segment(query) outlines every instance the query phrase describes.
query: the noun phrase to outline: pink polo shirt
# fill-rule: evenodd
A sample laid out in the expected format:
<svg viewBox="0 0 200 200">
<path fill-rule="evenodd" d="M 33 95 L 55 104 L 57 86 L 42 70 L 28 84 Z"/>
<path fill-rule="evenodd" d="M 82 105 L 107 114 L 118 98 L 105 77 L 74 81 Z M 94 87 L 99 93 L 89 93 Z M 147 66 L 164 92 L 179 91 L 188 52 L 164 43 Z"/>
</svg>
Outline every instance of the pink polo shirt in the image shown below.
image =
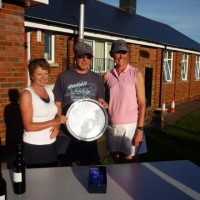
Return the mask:
<svg viewBox="0 0 200 200">
<path fill-rule="evenodd" d="M 124 124 L 137 123 L 138 115 L 138 105 L 136 95 L 136 90 L 135 86 L 136 74 L 137 69 L 133 67 L 128 64 L 125 70 L 118 76 L 118 75 L 115 68 L 106 73 L 107 79 L 107 83 L 109 90 L 109 94 L 110 98 L 109 103 L 109 108 L 108 110 L 110 123 L 114 125 L 120 124 Z"/>
</svg>

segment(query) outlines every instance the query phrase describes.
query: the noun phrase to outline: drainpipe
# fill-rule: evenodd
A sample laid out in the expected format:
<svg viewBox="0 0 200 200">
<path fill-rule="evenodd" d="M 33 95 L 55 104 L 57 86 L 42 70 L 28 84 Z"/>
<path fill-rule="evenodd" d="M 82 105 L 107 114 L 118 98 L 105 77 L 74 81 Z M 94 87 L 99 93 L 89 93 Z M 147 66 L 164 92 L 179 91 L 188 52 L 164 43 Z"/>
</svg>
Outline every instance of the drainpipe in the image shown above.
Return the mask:
<svg viewBox="0 0 200 200">
<path fill-rule="evenodd" d="M 80 17 L 79 32 L 79 40 L 81 43 L 84 39 L 84 23 L 85 9 L 85 0 L 80 0 Z"/>
<path fill-rule="evenodd" d="M 164 54 L 165 50 L 166 52 L 166 45 L 164 50 L 163 48 L 162 50 L 161 59 L 161 63 L 160 78 L 160 84 L 159 99 L 159 106 L 161 109 L 162 103 L 162 86 L 163 80 L 162 82 L 163 78 L 163 66 L 164 60 L 163 62 Z"/>
<path fill-rule="evenodd" d="M 69 70 L 70 68 L 70 41 L 73 37 L 74 36 L 70 36 L 67 40 L 67 45 L 66 43 L 67 51 L 67 64 L 66 69 Z"/>
</svg>

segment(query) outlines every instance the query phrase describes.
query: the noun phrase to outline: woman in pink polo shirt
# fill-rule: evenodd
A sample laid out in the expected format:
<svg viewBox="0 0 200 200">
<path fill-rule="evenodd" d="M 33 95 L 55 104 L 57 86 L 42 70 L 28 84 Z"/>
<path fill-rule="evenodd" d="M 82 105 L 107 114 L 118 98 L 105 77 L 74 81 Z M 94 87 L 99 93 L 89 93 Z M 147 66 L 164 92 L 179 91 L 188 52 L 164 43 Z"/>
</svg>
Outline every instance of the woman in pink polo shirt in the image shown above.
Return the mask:
<svg viewBox="0 0 200 200">
<path fill-rule="evenodd" d="M 114 68 L 108 72 L 105 73 L 103 78 L 106 85 L 109 104 L 109 107 L 108 111 L 109 115 L 108 140 L 108 144 L 109 150 L 116 162 L 130 162 L 138 150 L 143 139 L 143 131 L 145 111 L 146 107 L 145 96 L 145 92 L 144 79 L 142 73 L 137 68 L 133 67 L 128 64 L 128 46 L 125 40 L 117 40 L 113 42 L 110 53 L 114 60 L 115 64 Z M 144 148 L 140 149 L 140 153 L 146 152 L 146 144 Z"/>
</svg>

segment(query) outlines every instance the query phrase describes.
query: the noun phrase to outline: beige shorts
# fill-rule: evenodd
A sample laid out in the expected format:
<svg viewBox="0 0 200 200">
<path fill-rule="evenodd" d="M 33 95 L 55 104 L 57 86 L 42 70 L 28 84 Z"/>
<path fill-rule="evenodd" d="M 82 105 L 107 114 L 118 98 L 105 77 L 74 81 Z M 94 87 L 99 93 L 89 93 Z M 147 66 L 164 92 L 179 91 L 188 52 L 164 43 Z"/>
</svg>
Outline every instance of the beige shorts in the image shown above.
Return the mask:
<svg viewBox="0 0 200 200">
<path fill-rule="evenodd" d="M 138 125 L 135 123 L 131 124 L 124 124 L 108 126 L 107 132 L 107 136 L 108 148 L 110 152 L 119 152 L 117 151 L 124 153 L 125 155 L 129 155 L 133 156 L 137 153 L 141 154 L 146 152 L 146 142 L 144 137 L 143 137 L 142 148 L 138 149 L 138 148 L 132 145 L 132 140 L 134 136 L 136 127 Z M 142 135 L 144 136 L 144 134 Z M 139 149 L 139 153 L 138 151 Z"/>
</svg>

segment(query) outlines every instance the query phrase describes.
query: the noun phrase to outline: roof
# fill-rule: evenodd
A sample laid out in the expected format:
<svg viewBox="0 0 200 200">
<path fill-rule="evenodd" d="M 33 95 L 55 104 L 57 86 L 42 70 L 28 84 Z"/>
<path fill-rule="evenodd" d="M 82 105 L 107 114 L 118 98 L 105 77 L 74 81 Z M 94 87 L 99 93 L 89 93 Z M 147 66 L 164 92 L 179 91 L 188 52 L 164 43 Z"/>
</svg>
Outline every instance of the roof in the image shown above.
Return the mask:
<svg viewBox="0 0 200 200">
<path fill-rule="evenodd" d="M 128 12 L 116 7 L 94 0 L 85 0 L 85 12 L 84 29 L 89 30 L 95 32 L 100 32 L 109 34 L 117 36 L 122 36 L 126 38 L 133 39 L 142 40 L 170 46 L 190 50 L 200 51 L 200 44 L 178 31 L 166 24 L 155 21 L 136 14 L 129 14 Z M 32 21 L 36 20 L 42 21 L 48 24 L 53 24 L 61 26 L 66 26 L 79 27 L 80 9 L 80 0 L 49 0 L 49 5 L 44 5 L 26 8 L 25 13 L 25 21 Z"/>
</svg>

